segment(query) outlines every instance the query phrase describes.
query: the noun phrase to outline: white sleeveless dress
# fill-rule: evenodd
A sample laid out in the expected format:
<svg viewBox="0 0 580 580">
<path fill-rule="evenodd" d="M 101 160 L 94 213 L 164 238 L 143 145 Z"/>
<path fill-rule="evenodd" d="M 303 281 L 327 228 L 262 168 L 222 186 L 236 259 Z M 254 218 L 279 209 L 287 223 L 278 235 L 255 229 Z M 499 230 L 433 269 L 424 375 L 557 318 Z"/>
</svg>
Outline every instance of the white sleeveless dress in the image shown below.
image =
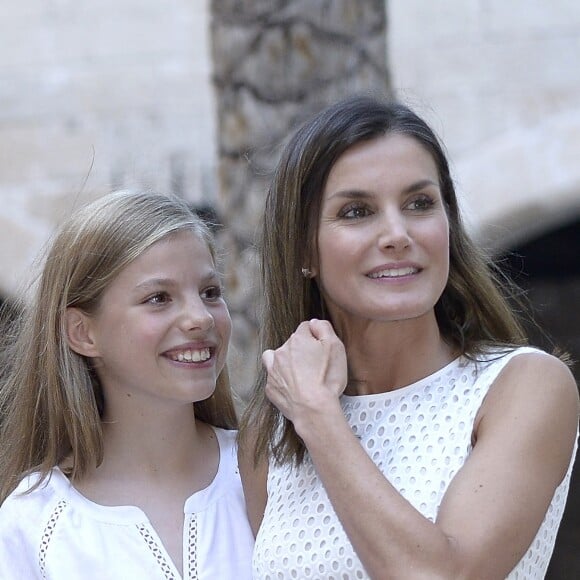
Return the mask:
<svg viewBox="0 0 580 580">
<path fill-rule="evenodd" d="M 495 378 L 511 358 L 522 353 L 542 351 L 526 347 L 516 349 L 504 355 L 490 354 L 478 363 L 460 357 L 435 373 L 413 384 L 395 391 L 376 395 L 356 396 L 342 396 L 341 402 L 347 421 L 372 460 L 396 489 L 426 518 L 435 521 L 443 497 L 451 481 L 467 459 L 472 449 L 471 439 L 475 418 L 484 398 Z M 308 455 L 299 469 L 271 464 L 268 477 L 268 501 L 263 521 L 256 540 L 253 559 L 253 573 L 255 579 L 364 579 L 369 578 L 345 533 Z M 564 509 L 577 445 L 566 475 L 556 491 L 539 530 L 526 553 L 509 575 L 508 579 L 541 579 L 545 576 Z"/>
</svg>

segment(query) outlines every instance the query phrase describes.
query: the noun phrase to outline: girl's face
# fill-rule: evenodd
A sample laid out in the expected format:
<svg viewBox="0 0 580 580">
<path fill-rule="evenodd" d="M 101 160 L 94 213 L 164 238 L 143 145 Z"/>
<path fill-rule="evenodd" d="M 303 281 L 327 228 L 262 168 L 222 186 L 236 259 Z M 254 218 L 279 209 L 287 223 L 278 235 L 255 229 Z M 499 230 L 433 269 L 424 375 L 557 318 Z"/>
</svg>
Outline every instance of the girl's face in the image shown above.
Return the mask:
<svg viewBox="0 0 580 580">
<path fill-rule="evenodd" d="M 231 320 L 222 295 L 221 283 L 206 243 L 191 231 L 182 231 L 160 240 L 127 266 L 112 282 L 103 294 L 97 313 L 85 319 L 92 348 L 88 354 L 92 359 L 103 388 L 106 403 L 105 414 L 113 410 L 115 401 L 149 402 L 157 406 L 161 403 L 189 403 L 209 398 L 215 389 L 217 377 L 224 367 L 231 330 Z"/>
<path fill-rule="evenodd" d="M 449 225 L 440 189 L 437 168 L 432 157 L 417 141 L 405 135 L 392 134 L 352 146 L 339 158 L 330 171 L 323 193 L 319 226 L 317 259 L 313 270 L 333 321 L 338 327 L 356 318 L 386 322 L 404 320 L 433 314 L 433 308 L 445 288 L 449 271 Z"/>
</svg>

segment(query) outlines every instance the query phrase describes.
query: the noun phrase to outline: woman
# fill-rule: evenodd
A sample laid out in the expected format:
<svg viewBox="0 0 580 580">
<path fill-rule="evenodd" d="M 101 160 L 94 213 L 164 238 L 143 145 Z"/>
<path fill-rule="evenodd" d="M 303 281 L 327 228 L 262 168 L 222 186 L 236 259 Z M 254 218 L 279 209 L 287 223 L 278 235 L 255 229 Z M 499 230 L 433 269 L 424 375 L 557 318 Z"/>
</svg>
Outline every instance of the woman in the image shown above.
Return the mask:
<svg viewBox="0 0 580 580">
<path fill-rule="evenodd" d="M 301 127 L 284 150 L 269 191 L 264 218 L 262 265 L 266 299 L 262 337 L 264 366 L 241 429 L 241 471 L 251 523 L 255 533 L 254 576 L 258 578 L 544 578 L 565 502 L 576 445 L 578 422 L 578 391 L 569 369 L 559 359 L 525 345 L 525 334 L 498 288 L 498 279 L 464 231 L 446 157 L 437 139 L 425 122 L 403 105 L 360 96 L 331 106 Z"/>
<path fill-rule="evenodd" d="M 25 307 L 23 322 L 6 359 L 10 363 L 1 390 L 3 421 L 0 436 L 0 578 L 90 579 L 249 578 L 253 538 L 247 520 L 235 452 L 236 420 L 225 363 L 232 327 L 216 265 L 212 238 L 206 225 L 179 199 L 157 193 L 117 193 L 105 196 L 74 214 L 61 227 L 50 247 L 33 299 Z"/>
</svg>

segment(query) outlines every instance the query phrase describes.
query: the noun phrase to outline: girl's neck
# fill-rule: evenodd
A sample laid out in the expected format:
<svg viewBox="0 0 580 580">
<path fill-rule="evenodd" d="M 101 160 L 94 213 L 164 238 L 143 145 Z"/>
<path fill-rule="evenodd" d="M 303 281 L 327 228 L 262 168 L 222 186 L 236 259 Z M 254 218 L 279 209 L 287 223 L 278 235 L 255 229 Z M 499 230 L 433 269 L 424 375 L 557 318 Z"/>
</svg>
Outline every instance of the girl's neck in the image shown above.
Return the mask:
<svg viewBox="0 0 580 580">
<path fill-rule="evenodd" d="M 192 492 L 209 486 L 217 473 L 219 462 L 219 445 L 215 432 L 209 425 L 195 420 L 192 409 L 190 414 L 170 422 L 164 421 L 160 418 L 145 420 L 137 427 L 129 425 L 129 421 L 103 421 L 104 454 L 102 464 L 91 469 L 82 477 L 73 481 L 73 485 L 83 494 L 94 502 L 104 505 L 136 505 L 148 513 L 169 497 L 177 498 L 182 503 Z"/>
<path fill-rule="evenodd" d="M 196 420 L 192 405 L 175 412 L 159 409 L 155 412 L 131 415 L 125 413 L 119 418 L 104 416 L 103 428 L 104 459 L 100 469 L 113 470 L 117 473 L 124 471 L 138 471 L 153 476 L 157 473 L 161 476 L 190 470 L 196 460 L 196 450 L 210 437 L 214 435 L 210 427 Z"/>
</svg>

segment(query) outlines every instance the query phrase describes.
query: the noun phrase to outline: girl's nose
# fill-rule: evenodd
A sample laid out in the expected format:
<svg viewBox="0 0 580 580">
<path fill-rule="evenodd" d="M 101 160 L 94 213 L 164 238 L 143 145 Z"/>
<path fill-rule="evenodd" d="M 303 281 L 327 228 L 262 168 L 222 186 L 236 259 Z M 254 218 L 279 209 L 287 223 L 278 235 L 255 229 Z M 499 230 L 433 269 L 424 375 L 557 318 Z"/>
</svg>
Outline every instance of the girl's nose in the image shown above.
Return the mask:
<svg viewBox="0 0 580 580">
<path fill-rule="evenodd" d="M 195 330 L 207 331 L 213 327 L 215 322 L 213 317 L 202 300 L 188 301 L 184 306 L 181 315 L 180 325 L 187 332 Z"/>
</svg>

